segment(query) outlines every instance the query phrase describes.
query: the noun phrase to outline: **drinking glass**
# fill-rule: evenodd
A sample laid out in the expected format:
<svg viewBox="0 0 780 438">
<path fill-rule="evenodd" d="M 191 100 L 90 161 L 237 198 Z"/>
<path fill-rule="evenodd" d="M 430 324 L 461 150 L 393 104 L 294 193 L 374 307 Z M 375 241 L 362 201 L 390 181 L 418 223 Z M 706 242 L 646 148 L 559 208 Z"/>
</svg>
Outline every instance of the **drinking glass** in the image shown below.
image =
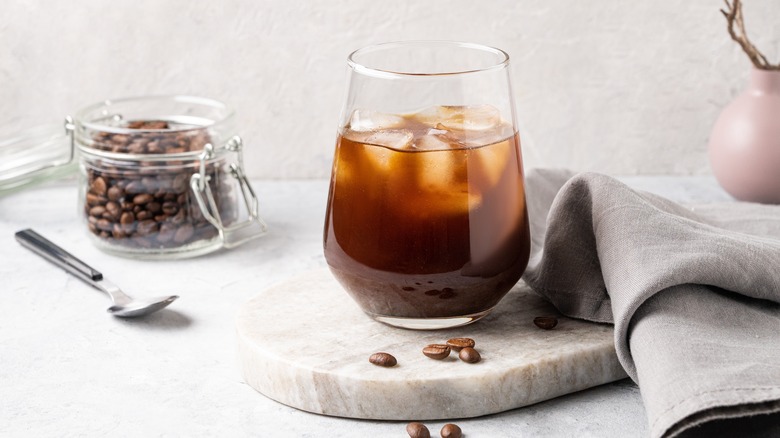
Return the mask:
<svg viewBox="0 0 780 438">
<path fill-rule="evenodd" d="M 527 266 L 530 244 L 521 153 L 509 73 L 509 56 L 501 50 L 471 43 L 435 41 L 415 41 L 379 44 L 357 50 L 348 57 L 349 85 L 341 116 L 333 163 L 324 231 L 324 255 L 333 274 L 364 312 L 378 321 L 394 326 L 413 329 L 437 329 L 469 324 L 487 315 L 516 283 Z"/>
</svg>

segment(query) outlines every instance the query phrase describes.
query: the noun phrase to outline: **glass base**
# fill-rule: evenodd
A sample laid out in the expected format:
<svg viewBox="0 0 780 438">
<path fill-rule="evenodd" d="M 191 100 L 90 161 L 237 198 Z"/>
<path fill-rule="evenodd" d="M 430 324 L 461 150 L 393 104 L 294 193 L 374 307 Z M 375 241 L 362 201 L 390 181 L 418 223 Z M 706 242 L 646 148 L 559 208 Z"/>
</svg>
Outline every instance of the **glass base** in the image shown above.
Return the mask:
<svg viewBox="0 0 780 438">
<path fill-rule="evenodd" d="M 368 314 L 374 319 L 385 324 L 395 327 L 414 330 L 436 330 L 445 329 L 463 326 L 473 323 L 488 315 L 493 308 L 477 313 L 460 316 L 433 318 L 410 318 Z"/>
</svg>

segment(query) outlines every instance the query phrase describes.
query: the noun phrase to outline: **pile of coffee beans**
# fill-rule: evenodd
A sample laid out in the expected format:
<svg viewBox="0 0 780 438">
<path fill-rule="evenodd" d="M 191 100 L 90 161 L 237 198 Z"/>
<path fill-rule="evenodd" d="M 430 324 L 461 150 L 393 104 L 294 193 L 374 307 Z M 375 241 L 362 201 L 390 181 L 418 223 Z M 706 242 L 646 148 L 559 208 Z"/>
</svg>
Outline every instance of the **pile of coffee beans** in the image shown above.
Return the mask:
<svg viewBox="0 0 780 438">
<path fill-rule="evenodd" d="M 458 352 L 459 359 L 467 363 L 476 363 L 481 361 L 481 355 L 474 347 L 476 343 L 472 338 L 453 338 L 446 341 L 446 344 L 429 344 L 422 349 L 423 354 L 428 357 L 435 360 L 442 360 L 448 358 L 452 351 Z M 384 352 L 379 352 L 372 354 L 369 358 L 369 362 L 375 365 L 388 368 L 393 367 L 398 363 L 396 358 L 391 354 Z"/>
<path fill-rule="evenodd" d="M 431 344 L 423 348 L 423 354 L 431 359 L 442 360 L 449 357 L 451 351 L 457 351 L 459 357 L 463 362 L 470 363 L 478 363 L 481 359 L 481 355 L 474 347 L 476 343 L 472 338 L 451 338 L 444 344 Z"/>
<path fill-rule="evenodd" d="M 430 432 L 427 426 L 419 422 L 409 422 L 406 427 L 406 431 L 410 438 L 430 438 Z M 440 432 L 441 438 L 462 438 L 462 430 L 457 424 L 448 423 L 443 426 Z"/>
<path fill-rule="evenodd" d="M 90 231 L 108 243 L 129 248 L 152 249 L 181 247 L 196 241 L 214 238 L 219 232 L 203 215 L 190 187 L 191 176 L 200 170 L 199 158 L 185 157 L 167 160 L 155 160 L 153 155 L 182 153 L 199 151 L 211 141 L 204 127 L 189 129 L 163 121 L 132 121 L 123 127 L 139 132 L 130 134 L 100 132 L 93 137 L 92 148 L 117 154 L 150 155 L 149 160 L 129 159 L 90 158 L 85 161 L 87 191 L 84 202 L 84 211 Z M 206 171 L 218 210 L 224 224 L 229 226 L 237 217 L 237 205 L 231 182 L 220 163 L 209 163 Z"/>
</svg>

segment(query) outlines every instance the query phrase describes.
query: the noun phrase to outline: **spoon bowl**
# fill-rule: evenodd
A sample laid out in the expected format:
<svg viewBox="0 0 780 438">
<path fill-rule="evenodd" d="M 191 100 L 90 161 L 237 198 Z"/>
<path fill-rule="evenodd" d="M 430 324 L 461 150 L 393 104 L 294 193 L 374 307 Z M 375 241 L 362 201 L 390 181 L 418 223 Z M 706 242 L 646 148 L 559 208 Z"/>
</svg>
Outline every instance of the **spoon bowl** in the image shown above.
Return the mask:
<svg viewBox="0 0 780 438">
<path fill-rule="evenodd" d="M 178 298 L 177 294 L 172 296 L 152 298 L 147 300 L 133 300 L 131 303 L 123 305 L 111 305 L 106 311 L 117 317 L 128 318 L 144 316 L 162 309 L 166 307 Z"/>
</svg>

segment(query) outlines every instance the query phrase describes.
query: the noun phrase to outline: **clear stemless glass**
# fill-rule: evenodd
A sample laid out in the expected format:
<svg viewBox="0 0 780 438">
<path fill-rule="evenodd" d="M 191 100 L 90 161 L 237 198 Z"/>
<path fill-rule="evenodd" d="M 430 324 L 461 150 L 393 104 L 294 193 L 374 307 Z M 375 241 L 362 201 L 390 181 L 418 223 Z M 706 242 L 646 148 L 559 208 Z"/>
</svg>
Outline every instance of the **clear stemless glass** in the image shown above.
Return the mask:
<svg viewBox="0 0 780 438">
<path fill-rule="evenodd" d="M 333 164 L 324 233 L 324 253 L 331 271 L 364 312 L 382 323 L 410 329 L 438 329 L 468 324 L 485 316 L 518 281 L 527 265 L 530 243 L 521 155 L 510 80 L 508 55 L 501 50 L 476 44 L 436 41 L 418 41 L 380 44 L 360 49 L 349 55 L 349 87 L 341 118 Z"/>
</svg>

